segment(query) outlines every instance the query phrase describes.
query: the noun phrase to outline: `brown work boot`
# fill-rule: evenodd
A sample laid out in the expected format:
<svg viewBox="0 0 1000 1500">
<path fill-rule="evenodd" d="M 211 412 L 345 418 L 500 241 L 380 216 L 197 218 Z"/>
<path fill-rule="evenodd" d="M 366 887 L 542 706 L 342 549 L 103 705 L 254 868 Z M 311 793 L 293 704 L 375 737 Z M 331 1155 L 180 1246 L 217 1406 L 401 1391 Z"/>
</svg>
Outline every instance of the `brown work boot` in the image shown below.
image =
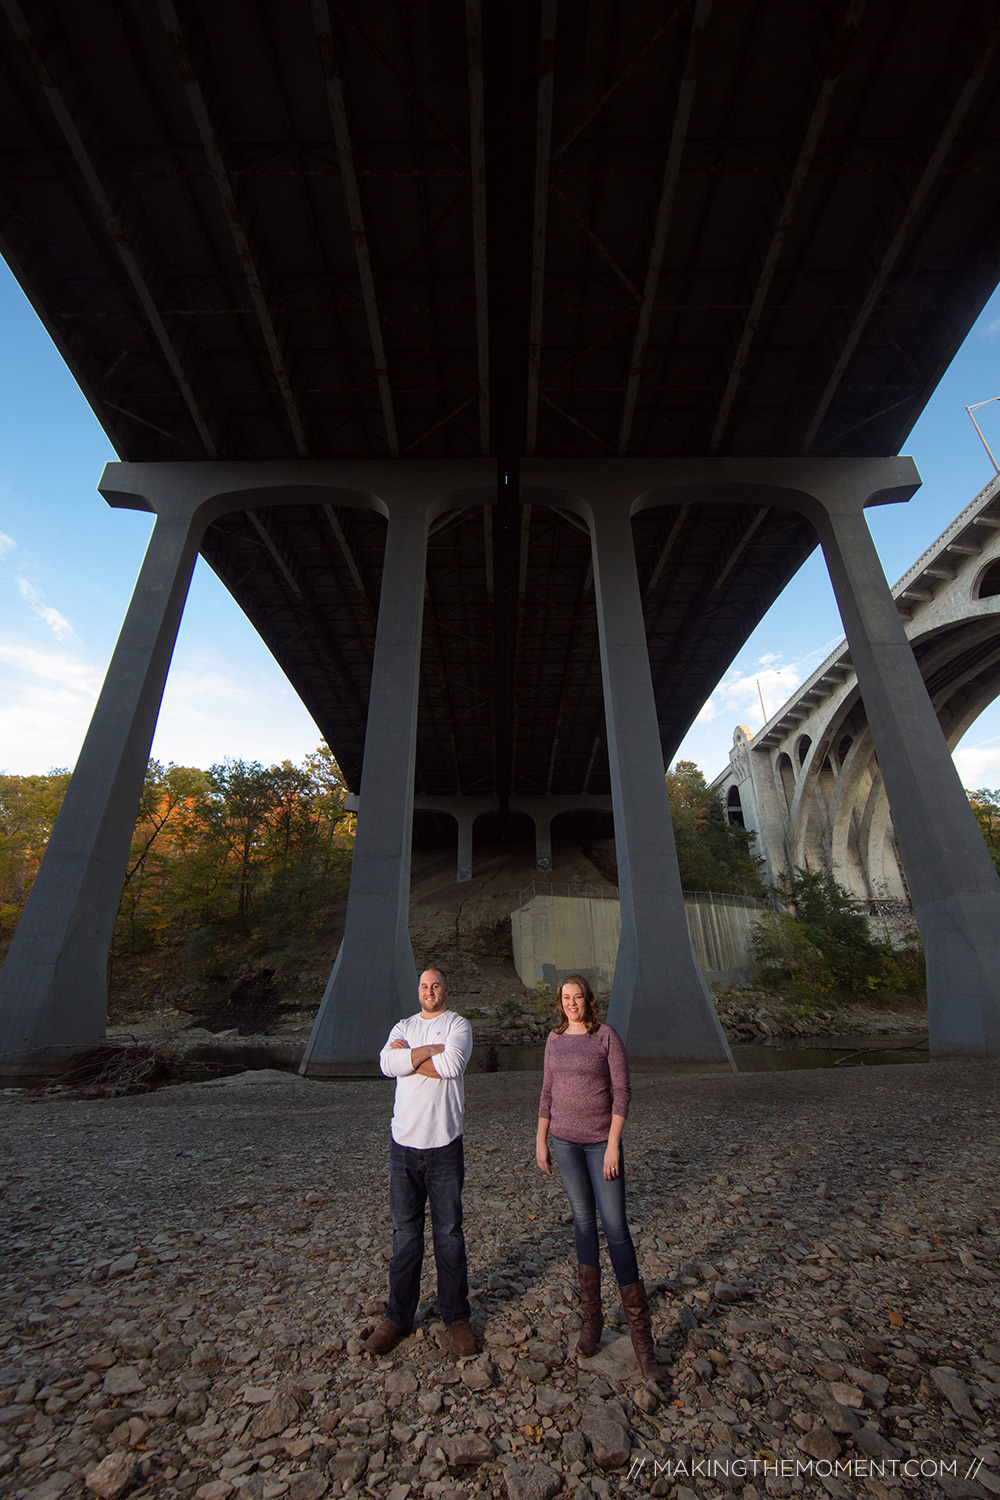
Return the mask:
<svg viewBox="0 0 1000 1500">
<path fill-rule="evenodd" d="M 478 1350 L 477 1342 L 473 1331 L 469 1323 L 464 1322 L 453 1325 L 446 1330 L 444 1341 L 445 1345 L 456 1357 L 463 1358 L 474 1356 Z"/>
<path fill-rule="evenodd" d="M 575 1352 L 582 1357 L 590 1357 L 596 1352 L 604 1324 L 601 1300 L 601 1269 L 580 1263 L 577 1267 L 580 1286 L 582 1325 Z"/>
<path fill-rule="evenodd" d="M 643 1282 L 639 1280 L 633 1284 L 619 1288 L 622 1304 L 628 1321 L 634 1352 L 643 1375 L 647 1380 L 658 1382 L 660 1378 L 660 1368 L 655 1356 L 647 1298 Z"/>
<path fill-rule="evenodd" d="M 383 1320 L 365 1341 L 365 1346 L 371 1354 L 380 1356 L 388 1353 L 412 1331 L 408 1328 L 402 1328 L 390 1322 Z"/>
</svg>

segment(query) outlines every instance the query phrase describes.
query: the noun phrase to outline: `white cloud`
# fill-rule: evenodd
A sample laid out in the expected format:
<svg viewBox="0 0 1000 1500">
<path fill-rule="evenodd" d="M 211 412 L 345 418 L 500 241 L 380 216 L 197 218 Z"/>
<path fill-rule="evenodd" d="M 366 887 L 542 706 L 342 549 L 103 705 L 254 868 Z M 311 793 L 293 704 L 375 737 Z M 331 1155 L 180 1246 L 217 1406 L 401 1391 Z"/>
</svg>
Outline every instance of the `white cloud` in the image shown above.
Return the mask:
<svg viewBox="0 0 1000 1500">
<path fill-rule="evenodd" d="M 964 786 L 971 789 L 1000 787 L 1000 745 L 988 745 L 960 747 L 954 752 L 954 760 Z"/>
<path fill-rule="evenodd" d="M 205 767 L 231 757 L 277 764 L 284 760 L 299 761 L 318 746 L 322 736 L 277 665 L 235 664 L 220 660 L 214 653 L 180 650 L 167 682 L 152 753 L 160 761 Z"/>
<path fill-rule="evenodd" d="M 989 323 L 986 329 L 986 336 L 992 340 L 1000 333 L 1000 319 L 995 319 Z"/>
<path fill-rule="evenodd" d="M 260 662 L 235 665 L 205 653 L 179 652 L 167 684 L 152 753 L 159 761 L 207 767 L 228 757 L 274 763 L 287 759 L 299 762 L 319 745 L 321 734 L 277 668 L 261 670 Z M 13 774 L 29 774 L 75 764 L 103 681 L 107 664 L 90 662 L 80 650 L 9 637 L 0 643 L 0 769 Z"/>
<path fill-rule="evenodd" d="M 0 532 L 0 558 L 4 557 L 6 553 L 12 549 L 17 545 L 14 539 L 7 534 Z"/>
<path fill-rule="evenodd" d="M 763 698 L 767 718 L 772 717 L 826 658 L 839 641 L 838 637 L 795 659 L 788 659 L 779 651 L 768 651 L 756 656 L 737 660 L 725 675 L 701 709 L 677 753 L 677 758 L 693 760 L 711 777 L 728 762 L 733 733 L 737 724 L 746 725 L 752 733 L 758 732 L 765 720 L 760 707 Z"/>
<path fill-rule="evenodd" d="M 55 608 L 44 604 L 41 594 L 29 580 L 21 575 L 18 579 L 19 591 L 34 615 L 48 626 L 59 640 L 66 640 L 74 635 L 73 627 L 67 619 Z"/>
<path fill-rule="evenodd" d="M 16 774 L 43 772 L 55 766 L 73 766 L 100 688 L 101 673 L 79 654 L 26 641 L 0 642 L 0 763 L 6 771 Z"/>
<path fill-rule="evenodd" d="M 766 652 L 751 663 L 737 662 L 726 674 L 700 712 L 696 722 L 707 723 L 723 714 L 741 722 L 746 722 L 756 729 L 761 723 L 761 697 L 768 718 L 773 716 L 829 654 L 836 642 L 832 640 L 795 660 L 786 660 L 780 652 Z"/>
</svg>

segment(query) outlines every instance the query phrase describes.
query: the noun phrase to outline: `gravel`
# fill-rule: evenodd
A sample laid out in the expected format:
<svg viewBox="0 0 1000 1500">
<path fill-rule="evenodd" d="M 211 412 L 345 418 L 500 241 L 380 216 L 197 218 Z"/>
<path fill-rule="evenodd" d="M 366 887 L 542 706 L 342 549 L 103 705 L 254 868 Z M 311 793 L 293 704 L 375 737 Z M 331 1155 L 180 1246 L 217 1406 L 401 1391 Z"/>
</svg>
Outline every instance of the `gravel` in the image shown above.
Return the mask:
<svg viewBox="0 0 1000 1500">
<path fill-rule="evenodd" d="M 613 1288 L 606 1297 L 607 1331 L 595 1362 L 571 1355 L 578 1325 L 571 1228 L 560 1184 L 540 1177 L 532 1161 L 538 1074 L 483 1074 L 467 1079 L 466 1208 L 474 1325 L 485 1343 L 477 1358 L 457 1363 L 441 1346 L 429 1254 L 417 1330 L 384 1360 L 371 1359 L 361 1341 L 382 1315 L 390 1243 L 385 1184 L 390 1085 L 376 1079 L 314 1084 L 278 1072 L 97 1102 L 6 1091 L 0 1098 L 0 1489 L 9 1500 L 80 1500 L 89 1495 L 257 1500 L 383 1497 L 387 1500 L 529 1500 L 715 1496 L 986 1496 L 1000 1494 L 1000 1244 L 996 1062 L 977 1061 L 730 1076 L 636 1070 L 627 1148 L 631 1216 L 664 1373 L 659 1392 L 640 1381 Z M 924 1474 L 900 1479 L 901 1466 L 916 1458 Z"/>
</svg>

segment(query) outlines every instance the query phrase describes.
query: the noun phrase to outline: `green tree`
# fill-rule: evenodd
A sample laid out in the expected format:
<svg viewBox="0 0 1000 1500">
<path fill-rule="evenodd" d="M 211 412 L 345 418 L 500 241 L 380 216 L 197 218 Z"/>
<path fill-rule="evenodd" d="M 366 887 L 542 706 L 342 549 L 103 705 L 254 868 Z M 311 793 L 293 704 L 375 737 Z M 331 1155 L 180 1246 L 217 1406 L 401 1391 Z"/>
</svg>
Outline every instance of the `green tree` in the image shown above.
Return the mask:
<svg viewBox="0 0 1000 1500">
<path fill-rule="evenodd" d="M 192 853 L 202 845 L 207 818 L 209 785 L 206 773 L 196 768 L 164 766 L 154 760 L 148 764 L 125 876 L 112 953 L 137 952 L 157 945 L 175 924 L 187 904 L 182 895 L 186 887 Z"/>
<path fill-rule="evenodd" d="M 966 792 L 972 808 L 995 866 L 1000 870 L 1000 789 L 981 789 Z"/>
<path fill-rule="evenodd" d="M 765 894 L 759 863 L 753 852 L 754 834 L 727 821 L 720 796 L 707 785 L 703 774 L 695 763 L 679 760 L 666 776 L 682 886 L 691 891 L 709 891 L 759 897 Z"/>
<path fill-rule="evenodd" d="M 830 873 L 799 869 L 779 883 L 779 893 L 791 913 L 767 913 L 755 923 L 750 935 L 759 979 L 766 987 L 776 989 L 808 1006 L 818 996 L 831 1000 L 857 998 L 879 990 L 885 997 L 919 990 L 922 982 L 922 957 L 917 943 L 899 952 L 874 937 L 865 914 Z"/>
<path fill-rule="evenodd" d="M 46 775 L 0 775 L 0 942 L 5 950 L 11 938 L 24 906 L 70 779 L 70 773 L 65 770 L 54 770 Z"/>
</svg>

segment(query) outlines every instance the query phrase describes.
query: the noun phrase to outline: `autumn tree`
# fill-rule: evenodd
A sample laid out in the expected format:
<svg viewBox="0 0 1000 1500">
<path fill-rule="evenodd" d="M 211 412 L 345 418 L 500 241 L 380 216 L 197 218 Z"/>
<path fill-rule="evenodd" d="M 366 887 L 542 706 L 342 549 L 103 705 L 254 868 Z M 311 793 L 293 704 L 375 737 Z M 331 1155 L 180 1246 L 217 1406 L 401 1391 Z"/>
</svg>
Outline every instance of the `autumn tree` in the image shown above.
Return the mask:
<svg viewBox="0 0 1000 1500">
<path fill-rule="evenodd" d="M 0 944 L 5 949 L 12 936 L 27 898 L 69 781 L 70 773 L 65 770 L 54 770 L 46 775 L 0 775 Z"/>
<path fill-rule="evenodd" d="M 967 792 L 969 801 L 995 866 L 1000 870 L 1000 789 L 982 789 Z"/>
<path fill-rule="evenodd" d="M 753 852 L 755 837 L 752 832 L 727 822 L 720 796 L 707 785 L 703 773 L 692 761 L 678 761 L 666 776 L 682 886 L 688 890 L 738 894 L 746 896 L 761 896 L 765 894 L 759 863 Z"/>
</svg>

